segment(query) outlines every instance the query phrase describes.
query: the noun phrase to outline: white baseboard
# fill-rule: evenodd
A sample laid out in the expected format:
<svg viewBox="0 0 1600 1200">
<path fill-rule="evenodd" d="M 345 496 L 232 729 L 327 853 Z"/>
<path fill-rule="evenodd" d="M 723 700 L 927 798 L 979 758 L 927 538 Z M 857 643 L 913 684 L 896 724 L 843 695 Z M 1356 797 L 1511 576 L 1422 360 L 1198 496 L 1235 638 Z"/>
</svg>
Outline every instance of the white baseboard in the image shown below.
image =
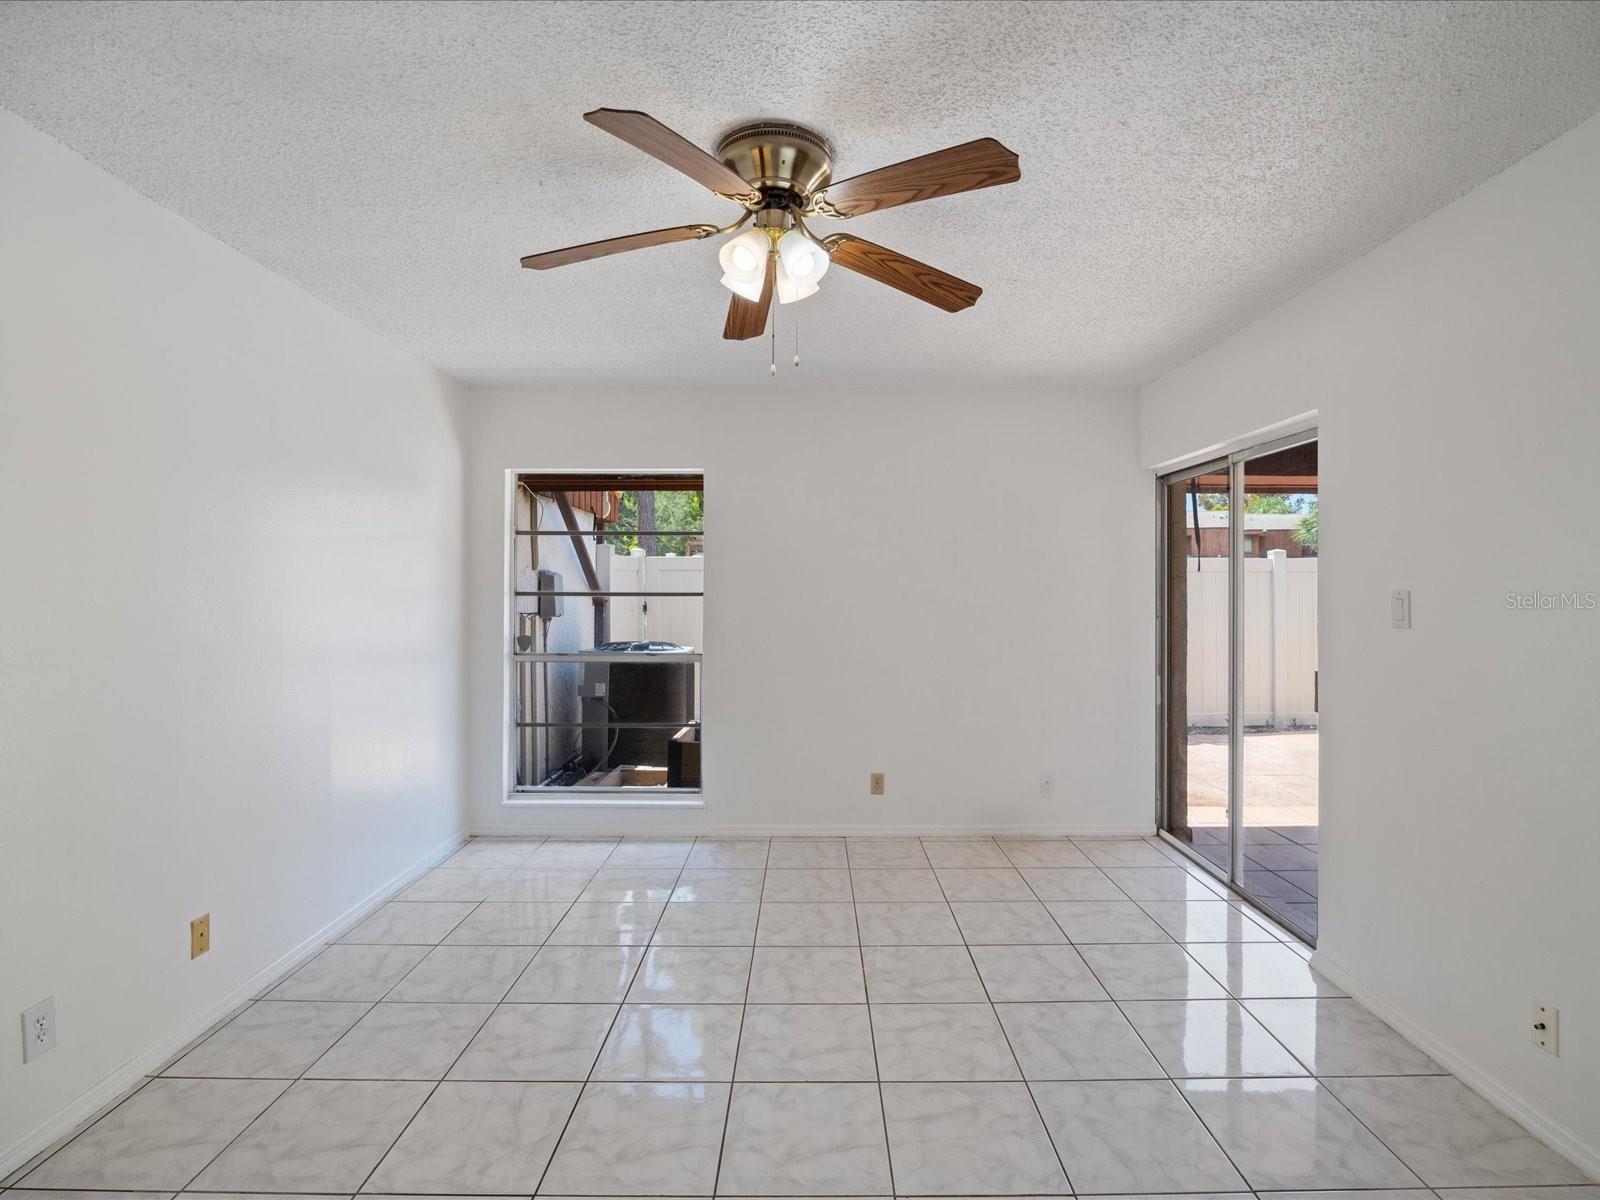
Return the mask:
<svg viewBox="0 0 1600 1200">
<path fill-rule="evenodd" d="M 319 951 L 324 944 L 366 916 L 393 893 L 457 849 L 469 836 L 462 830 L 443 841 L 376 888 L 275 961 L 260 970 L 188 1020 L 4 1148 L 0 1148 L 0 1184 L 34 1158 L 88 1126 L 140 1085 L 148 1074 L 159 1071 L 257 995 Z"/>
<path fill-rule="evenodd" d="M 1493 1077 L 1466 1056 L 1440 1040 L 1409 1015 L 1394 1006 L 1318 949 L 1309 960 L 1313 968 L 1376 1014 L 1497 1109 L 1513 1119 L 1596 1181 L 1600 1181 L 1600 1148 L 1587 1143 L 1564 1124 L 1551 1117 Z"/>
<path fill-rule="evenodd" d="M 768 837 L 779 836 L 824 837 L 854 836 L 859 837 L 1066 837 L 1105 838 L 1154 836 L 1152 824 L 1132 825 L 886 825 L 752 824 L 698 825 L 692 830 L 651 823 L 646 817 L 630 820 L 625 828 L 603 828 L 611 822 L 579 823 L 555 823 L 545 820 L 512 823 L 489 823 L 472 826 L 471 836 L 490 837 L 539 836 L 619 836 L 681 839 L 695 837 Z"/>
</svg>

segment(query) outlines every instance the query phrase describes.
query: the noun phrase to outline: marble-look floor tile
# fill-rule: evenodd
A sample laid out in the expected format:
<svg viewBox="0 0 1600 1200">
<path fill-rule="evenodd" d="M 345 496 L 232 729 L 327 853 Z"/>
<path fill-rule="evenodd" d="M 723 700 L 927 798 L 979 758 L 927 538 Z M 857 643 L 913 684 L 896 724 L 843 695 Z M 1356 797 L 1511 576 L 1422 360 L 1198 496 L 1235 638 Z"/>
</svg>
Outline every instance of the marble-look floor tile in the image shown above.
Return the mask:
<svg viewBox="0 0 1600 1200">
<path fill-rule="evenodd" d="M 1189 1080 L 1177 1085 L 1252 1188 L 1262 1191 L 1417 1187 L 1420 1181 L 1327 1090 L 1311 1079 L 1248 1079 L 1244 1080 Z"/>
<path fill-rule="evenodd" d="M 1066 1195 L 1071 1190 L 1026 1085 L 1018 1083 L 886 1083 L 881 1086 L 895 1187 L 902 1195 L 927 1196 L 1027 1195 Z"/>
<path fill-rule="evenodd" d="M 829 901 L 849 902 L 852 898 L 850 871 L 840 868 L 810 868 L 770 869 L 766 872 L 763 893 L 763 902 L 806 901 L 810 902 Z"/>
<path fill-rule="evenodd" d="M 1406 1189 L 1332 1190 L 1309 1192 L 1274 1192 L 1265 1194 L 1268 1200 L 1441 1200 L 1434 1192 L 1423 1188 Z M 1556 1194 L 1541 1191 L 1541 1196 L 1526 1197 L 1521 1200 L 1579 1200 L 1575 1197 L 1564 1198 Z M 1468 1200 L 1464 1195 L 1453 1192 L 1445 1194 L 1451 1200 Z M 1600 1189 L 1594 1189 L 1598 1193 L 1594 1200 L 1600 1200 Z"/>
<path fill-rule="evenodd" d="M 390 902 L 383 905 L 338 940 L 346 944 L 392 944 L 437 945 L 477 906 L 474 902 L 458 901 L 454 902 Z"/>
<path fill-rule="evenodd" d="M 1340 998 L 1298 998 L 1245 1001 L 1245 1007 L 1316 1076 L 1443 1074 L 1442 1068 L 1355 1000 Z"/>
<path fill-rule="evenodd" d="M 1239 906 L 1218 899 L 1197 901 L 1146 901 L 1142 903 L 1143 910 L 1173 938 L 1181 942 L 1272 942 L 1277 940 L 1276 936 Z"/>
<path fill-rule="evenodd" d="M 549 1195 L 632 1196 L 710 1196 L 714 1185 L 731 1085 L 723 1083 L 672 1084 L 654 1083 L 591 1083 L 586 1086 L 546 1174 L 541 1192 Z"/>
<path fill-rule="evenodd" d="M 747 947 L 754 943 L 760 904 L 753 903 L 675 903 L 668 906 L 654 932 L 651 944 L 661 946 L 690 945 Z"/>
<path fill-rule="evenodd" d="M 707 1005 L 627 1004 L 619 1012 L 594 1069 L 593 1079 L 617 1081 L 646 1080 L 731 1080 L 740 1036 L 742 1008 L 738 1005 Z"/>
<path fill-rule="evenodd" d="M 502 999 L 533 957 L 534 949 L 523 946 L 440 946 L 432 951 L 395 985 L 385 998 L 391 1001 L 425 1003 L 495 1003 Z"/>
<path fill-rule="evenodd" d="M 1049 911 L 1072 942 L 1079 945 L 1091 944 L 1171 943 L 1172 938 L 1135 903 L 1130 901 L 1099 902 L 1055 901 L 1048 904 Z"/>
<path fill-rule="evenodd" d="M 813 903 L 795 902 L 762 905 L 756 940 L 757 945 L 780 946 L 854 946 L 859 944 L 855 906 L 849 903 L 831 902 Z"/>
<path fill-rule="evenodd" d="M 168 1076 L 291 1079 L 296 1078 L 364 1014 L 370 1006 L 364 1002 L 295 1002 L 258 1001 L 162 1072 Z"/>
<path fill-rule="evenodd" d="M 1021 902 L 957 902 L 950 905 L 967 944 L 971 946 L 989 945 L 1060 944 L 1067 940 L 1061 929 L 1042 904 L 1036 901 Z"/>
<path fill-rule="evenodd" d="M 617 867 L 607 866 L 598 870 L 578 898 L 581 902 L 600 903 L 664 903 L 670 898 L 678 882 L 682 869 L 675 867 Z"/>
<path fill-rule="evenodd" d="M 871 1081 L 878 1078 L 868 1006 L 816 1004 L 782 1005 L 751 1004 L 746 1007 L 736 1070 L 737 1079 L 778 1082 Z"/>
<path fill-rule="evenodd" d="M 770 869 L 815 868 L 845 868 L 848 864 L 845 841 L 841 838 L 800 839 L 777 837 L 771 839 L 766 867 Z"/>
<path fill-rule="evenodd" d="M 284 1081 L 159 1079 L 149 1083 L 27 1174 L 22 1181 L 24 1188 L 179 1190 L 289 1086 Z"/>
<path fill-rule="evenodd" d="M 889 1194 L 891 1186 L 886 1140 L 878 1089 L 870 1083 L 741 1083 L 734 1086 L 717 1189 L 723 1195 L 820 1196 L 860 1196 Z"/>
<path fill-rule="evenodd" d="M 1107 999 L 1107 994 L 1077 950 L 1070 946 L 973 946 L 971 953 L 990 999 L 996 1003 L 1011 1002 L 1090 1001 Z"/>
<path fill-rule="evenodd" d="M 991 838 L 964 839 L 960 838 L 926 838 L 921 841 L 929 862 L 935 867 L 964 868 L 1002 868 L 1010 866 L 1011 862 L 997 843 Z"/>
<path fill-rule="evenodd" d="M 1436 1195 L 1444 1200 L 1600 1200 L 1600 1185 L 1578 1185 L 1572 1186 L 1467 1188 L 1440 1190 Z M 1294 1200 L 1309 1200 L 1302 1196 Z M 1376 1200 L 1386 1200 L 1382 1196 Z"/>
<path fill-rule="evenodd" d="M 855 908 L 860 941 L 864 945 L 963 945 L 963 939 L 949 907 L 943 900 L 936 902 L 903 902 L 865 903 L 858 901 Z"/>
<path fill-rule="evenodd" d="M 707 868 L 765 868 L 769 852 L 769 839 L 701 839 L 697 840 L 687 860 L 686 866 L 690 869 Z"/>
<path fill-rule="evenodd" d="M 653 947 L 647 953 L 628 995 L 629 1002 L 740 1004 L 745 1002 L 752 950 L 744 947 Z"/>
<path fill-rule="evenodd" d="M 858 903 L 873 902 L 931 902 L 944 903 L 945 898 L 937 877 L 932 869 L 924 867 L 854 869 L 850 872 L 854 889 L 854 898 Z"/>
<path fill-rule="evenodd" d="M 428 871 L 394 897 L 398 901 L 481 901 L 509 878 L 512 869 L 481 867 L 458 869 L 435 869 Z"/>
<path fill-rule="evenodd" d="M 484 898 L 493 902 L 572 902 L 582 893 L 594 873 L 589 868 L 574 869 L 513 869 L 506 878 Z"/>
<path fill-rule="evenodd" d="M 1169 941 L 1165 944 L 1131 945 L 1083 945 L 1078 950 L 1114 1000 L 1225 998 L 1227 992 L 1180 946 Z"/>
<path fill-rule="evenodd" d="M 550 840 L 539 847 L 524 865 L 528 868 L 541 869 L 572 869 L 587 868 L 592 871 L 606 863 L 614 848 L 620 843 L 620 838 L 608 839 Z"/>
<path fill-rule="evenodd" d="M 660 902 L 580 902 L 574 903 L 547 940 L 550 945 L 647 945 L 666 905 Z"/>
<path fill-rule="evenodd" d="M 1022 869 L 1031 868 L 1092 868 L 1090 860 L 1075 846 L 1065 838 L 1054 839 L 999 840 L 1000 847 L 1012 865 Z"/>
<path fill-rule="evenodd" d="M 505 997 L 508 1003 L 618 1003 L 623 999 L 644 955 L 643 947 L 547 946 L 541 948 Z"/>
<path fill-rule="evenodd" d="M 566 902 L 485 902 L 451 931 L 444 941 L 445 945 L 541 945 L 561 920 L 568 908 Z"/>
<path fill-rule="evenodd" d="M 1169 1076 L 1176 1078 L 1274 1076 L 1305 1075 L 1304 1067 L 1236 1001 L 1229 999 L 1184 1001 L 1129 1001 L 1122 1003 L 1123 1014 L 1131 1021 Z"/>
<path fill-rule="evenodd" d="M 1190 900 L 1197 901 L 1219 900 L 1225 896 L 1225 890 L 1221 884 L 1215 884 L 1194 872 L 1178 866 L 1160 867 L 1108 867 L 1104 873 L 1129 898 L 1136 901 Z"/>
<path fill-rule="evenodd" d="M 507 868 L 523 866 L 545 840 L 541 837 L 525 840 L 472 839 L 437 866 L 443 868 Z"/>
<path fill-rule="evenodd" d="M 1114 1002 L 1057 1003 L 1002 1004 L 995 1007 L 1018 1061 L 1027 1080 L 1105 1080 L 1162 1078 L 1163 1072 Z"/>
<path fill-rule="evenodd" d="M 671 867 L 680 869 L 685 865 L 693 844 L 692 840 L 629 839 L 625 838 L 606 859 L 603 865 L 608 868 L 629 867 L 641 867 L 658 868 Z"/>
<path fill-rule="evenodd" d="M 1328 1080 L 1325 1085 L 1428 1185 L 1442 1187 L 1584 1184 L 1590 1182 L 1580 1170 L 1451 1076 L 1415 1076 L 1391 1078 L 1349 1078 Z"/>
<path fill-rule="evenodd" d="M 760 902 L 765 874 L 762 869 L 730 868 L 687 868 L 680 875 L 671 897 L 672 903 L 751 903 Z"/>
<path fill-rule="evenodd" d="M 380 1003 L 374 1007 L 307 1071 L 307 1078 L 342 1079 L 440 1080 L 492 1011 L 489 1004 L 440 1004 Z"/>
<path fill-rule="evenodd" d="M 515 869 L 484 899 L 502 904 L 537 904 L 541 902 L 560 901 L 570 904 L 582 894 L 594 873 L 586 867 L 574 870 L 530 869 Z"/>
<path fill-rule="evenodd" d="M 988 1003 L 975 1004 L 886 1004 L 873 1007 L 872 1025 L 881 1080 L 899 1081 L 1004 1081 L 1022 1078 L 994 1010 Z"/>
<path fill-rule="evenodd" d="M 1139 839 L 1081 839 L 1073 839 L 1079 849 L 1097 866 L 1108 869 L 1114 867 L 1158 867 L 1178 865 L 1174 856 L 1176 852 L 1168 853 L 1150 842 Z"/>
<path fill-rule="evenodd" d="M 861 1003 L 866 1001 L 860 951 L 854 948 L 757 946 L 750 975 L 749 1003 Z"/>
<path fill-rule="evenodd" d="M 431 951 L 425 946 L 379 946 L 353 945 L 328 947 L 267 994 L 273 1000 L 374 1001 L 381 1000 L 397 982 Z"/>
<path fill-rule="evenodd" d="M 609 1004 L 505 1004 L 495 1010 L 448 1072 L 451 1080 L 500 1081 L 581 1081 L 587 1078 L 612 1023 L 615 1007 Z"/>
<path fill-rule="evenodd" d="M 1025 867 L 1021 872 L 1025 881 L 1041 901 L 1123 901 L 1128 898 L 1107 875 L 1098 868 L 1086 867 L 1049 868 Z"/>
<path fill-rule="evenodd" d="M 981 1003 L 988 999 L 968 951 L 963 947 L 875 946 L 862 949 L 870 999 L 873 1004 L 903 1003 Z"/>
<path fill-rule="evenodd" d="M 992 868 L 967 868 L 935 867 L 935 873 L 945 898 L 951 902 L 966 901 L 1032 901 L 1035 897 L 1018 871 L 1010 866 Z"/>
<path fill-rule="evenodd" d="M 578 1083 L 534 1083 L 444 1082 L 432 1093 L 362 1190 L 380 1193 L 530 1193 L 536 1188 L 581 1089 Z"/>
<path fill-rule="evenodd" d="M 370 1082 L 303 1080 L 295 1084 L 207 1167 L 194 1182 L 195 1188 L 220 1191 L 310 1191 L 354 1193 L 425 1101 L 434 1084 L 421 1082 Z"/>
<path fill-rule="evenodd" d="M 1280 943 L 1190 944 L 1188 949 L 1192 956 L 1236 998 L 1275 998 L 1343 995 L 1337 987 L 1312 971 L 1305 959 Z"/>
<path fill-rule="evenodd" d="M 926 867 L 931 866 L 918 838 L 846 838 L 848 863 L 851 868 L 889 868 Z"/>
<path fill-rule="evenodd" d="M 1221 1191 L 1243 1188 L 1244 1182 L 1170 1080 L 1035 1083 L 1031 1089 L 1074 1188 L 1078 1193 Z"/>
</svg>

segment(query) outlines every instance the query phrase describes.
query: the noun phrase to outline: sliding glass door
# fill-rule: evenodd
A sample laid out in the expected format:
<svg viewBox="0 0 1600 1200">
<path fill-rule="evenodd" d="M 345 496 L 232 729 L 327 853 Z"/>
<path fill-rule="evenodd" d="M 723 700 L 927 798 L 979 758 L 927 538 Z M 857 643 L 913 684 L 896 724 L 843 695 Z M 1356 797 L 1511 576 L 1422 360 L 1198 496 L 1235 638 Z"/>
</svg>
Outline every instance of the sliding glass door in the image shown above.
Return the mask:
<svg viewBox="0 0 1600 1200">
<path fill-rule="evenodd" d="M 1161 707 L 1159 799 L 1162 831 L 1248 898 L 1309 940 L 1316 939 L 1318 814 L 1317 528 L 1317 442 L 1312 431 L 1208 462 L 1160 480 L 1161 545 L 1160 632 Z"/>
</svg>

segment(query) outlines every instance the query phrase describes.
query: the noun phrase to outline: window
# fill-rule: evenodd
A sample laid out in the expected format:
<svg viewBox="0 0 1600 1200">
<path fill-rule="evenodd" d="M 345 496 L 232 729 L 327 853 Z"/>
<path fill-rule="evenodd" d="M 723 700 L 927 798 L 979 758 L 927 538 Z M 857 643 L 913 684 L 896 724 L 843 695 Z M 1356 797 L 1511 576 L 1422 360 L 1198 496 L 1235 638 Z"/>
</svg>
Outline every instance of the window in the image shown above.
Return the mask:
<svg viewBox="0 0 1600 1200">
<path fill-rule="evenodd" d="M 509 803 L 696 803 L 701 788 L 704 547 L 702 476 L 695 474 L 610 475 L 516 473 L 513 483 L 511 539 Z"/>
</svg>

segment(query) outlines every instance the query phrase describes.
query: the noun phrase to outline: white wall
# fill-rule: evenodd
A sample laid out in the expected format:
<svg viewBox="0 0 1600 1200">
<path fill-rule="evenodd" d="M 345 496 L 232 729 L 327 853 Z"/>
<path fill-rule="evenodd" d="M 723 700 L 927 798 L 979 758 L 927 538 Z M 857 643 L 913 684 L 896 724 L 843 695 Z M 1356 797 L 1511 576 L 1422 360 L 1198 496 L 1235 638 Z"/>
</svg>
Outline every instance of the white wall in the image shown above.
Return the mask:
<svg viewBox="0 0 1600 1200">
<path fill-rule="evenodd" d="M 1143 459 L 1153 466 L 1315 409 L 1321 432 L 1322 900 L 1320 958 L 1594 1171 L 1600 1169 L 1600 817 L 1593 749 L 1600 708 L 1600 611 L 1519 611 L 1507 607 L 1506 592 L 1600 591 L 1595 481 L 1600 437 L 1600 122 L 1596 117 L 1146 389 L 1142 397 Z M 1562 1008 L 1561 1056 L 1554 1059 L 1529 1045 L 1530 1006 L 1536 997 Z M 1413 589 L 1414 629 L 1389 628 L 1389 591 Z M 1436 514 L 1425 531 L 1403 517 L 1418 511 Z"/>
<path fill-rule="evenodd" d="M 477 392 L 464 410 L 468 547 L 469 786 L 473 822 L 481 829 L 572 827 L 642 829 L 1149 829 L 1153 824 L 1152 486 L 1137 464 L 1137 409 L 1130 395 L 810 392 L 787 378 L 773 385 L 756 359 L 749 389 L 734 393 Z M 705 474 L 705 809 L 692 811 L 513 808 L 502 805 L 506 470 L 703 469 Z M 887 771 L 888 795 L 868 798 L 867 774 Z M 1054 772 L 1054 796 L 1040 797 L 1038 775 Z"/>
<path fill-rule="evenodd" d="M 0 113 L 0 746 L 0 1174 L 80 1104 L 111 1097 L 94 1089 L 212 1012 L 246 982 L 459 830 L 460 457 L 443 380 L 301 291 L 138 195 L 8 114 Z M 56 997 L 61 1045 L 23 1066 L 17 1013 L 49 994 Z M 191 963 L 187 922 L 209 910 L 215 948 Z"/>
</svg>

